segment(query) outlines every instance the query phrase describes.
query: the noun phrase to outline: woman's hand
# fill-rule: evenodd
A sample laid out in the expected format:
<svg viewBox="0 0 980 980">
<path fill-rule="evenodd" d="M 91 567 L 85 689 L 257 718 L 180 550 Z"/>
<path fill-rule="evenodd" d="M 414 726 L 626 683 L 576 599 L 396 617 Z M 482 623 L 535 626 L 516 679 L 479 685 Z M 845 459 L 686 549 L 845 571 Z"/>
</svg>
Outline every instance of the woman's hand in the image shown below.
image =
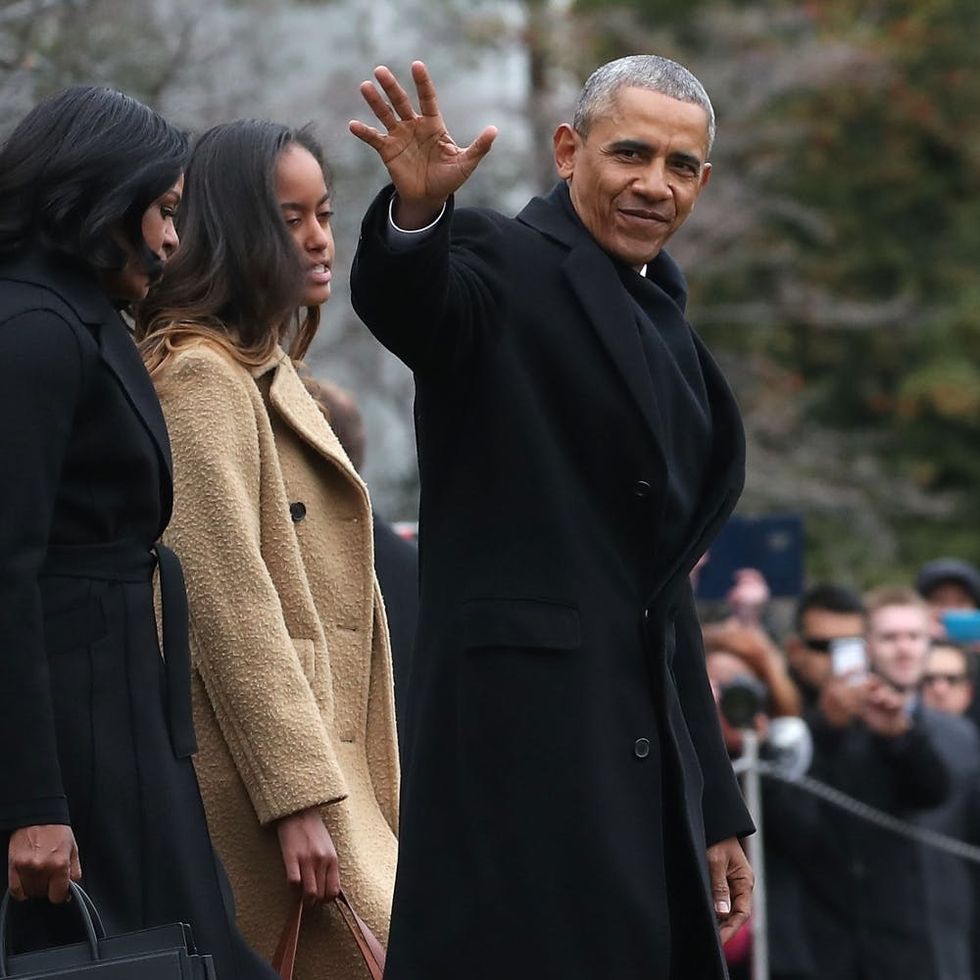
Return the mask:
<svg viewBox="0 0 980 980">
<path fill-rule="evenodd" d="M 301 887 L 304 898 L 308 904 L 332 900 L 340 893 L 339 865 L 337 853 L 329 833 L 317 808 L 311 808 L 282 818 L 276 825 L 286 876 L 290 884 Z"/>
<path fill-rule="evenodd" d="M 63 903 L 69 896 L 69 881 L 80 881 L 81 871 L 77 846 L 71 827 L 66 825 L 37 825 L 17 829 L 11 833 L 8 849 L 8 887 L 14 899 L 20 901 L 30 898 L 46 898 L 53 903 Z"/>
</svg>

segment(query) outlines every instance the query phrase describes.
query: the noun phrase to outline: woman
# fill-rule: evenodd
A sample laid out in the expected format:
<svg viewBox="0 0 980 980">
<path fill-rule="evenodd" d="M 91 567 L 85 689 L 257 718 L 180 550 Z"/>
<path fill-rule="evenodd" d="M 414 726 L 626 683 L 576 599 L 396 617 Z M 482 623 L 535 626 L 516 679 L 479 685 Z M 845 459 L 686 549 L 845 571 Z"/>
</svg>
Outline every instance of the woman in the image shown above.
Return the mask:
<svg viewBox="0 0 980 980">
<path fill-rule="evenodd" d="M 164 282 L 139 312 L 141 348 L 158 390 L 174 443 L 175 507 L 168 538 L 184 560 L 190 601 L 195 715 L 201 747 L 196 764 L 212 832 L 233 882 L 241 928 L 257 950 L 268 956 L 300 890 L 314 907 L 307 915 L 297 959 L 297 978 L 353 978 L 367 975 L 334 907 L 323 904 L 341 885 L 370 926 L 383 937 L 387 929 L 396 854 L 397 763 L 390 656 L 384 614 L 373 570 L 371 515 L 367 490 L 294 369 L 314 336 L 321 304 L 329 297 L 333 249 L 330 198 L 320 149 L 309 132 L 258 121 L 241 121 L 213 128 L 199 140 L 188 168 L 180 225 L 183 240 Z"/>
<path fill-rule="evenodd" d="M 210 842 L 190 755 L 194 750 L 181 573 L 172 554 L 158 550 L 165 604 L 164 661 L 158 643 L 152 584 L 157 540 L 169 519 L 172 491 L 169 441 L 158 400 L 119 309 L 143 298 L 177 244 L 173 218 L 181 198 L 186 138 L 148 107 L 109 88 L 75 87 L 49 98 L 26 116 L 0 150 L 0 359 L 5 375 L 0 392 L 0 830 L 8 843 L 9 886 L 15 899 L 42 898 L 64 903 L 70 878 L 83 881 L 112 934 L 178 920 L 191 924 L 199 949 L 212 954 L 222 980 L 271 975 L 236 933 L 223 898 L 227 891 Z M 56 911 L 25 906 L 22 927 L 44 943 L 59 929 Z"/>
</svg>

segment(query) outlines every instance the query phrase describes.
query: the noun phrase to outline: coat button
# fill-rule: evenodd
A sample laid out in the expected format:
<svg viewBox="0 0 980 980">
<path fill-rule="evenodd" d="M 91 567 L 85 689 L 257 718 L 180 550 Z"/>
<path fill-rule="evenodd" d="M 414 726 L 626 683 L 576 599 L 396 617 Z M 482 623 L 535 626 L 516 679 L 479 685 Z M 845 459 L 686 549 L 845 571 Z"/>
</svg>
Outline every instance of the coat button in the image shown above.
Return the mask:
<svg viewBox="0 0 980 980">
<path fill-rule="evenodd" d="M 641 498 L 646 497 L 650 494 L 652 488 L 650 482 L 643 480 L 639 480 L 634 485 L 633 491 L 636 496 Z"/>
<path fill-rule="evenodd" d="M 289 505 L 290 517 L 295 524 L 303 520 L 306 516 L 307 511 L 305 505 L 301 502 L 294 502 Z"/>
<path fill-rule="evenodd" d="M 636 757 L 642 759 L 648 757 L 650 750 L 650 741 L 646 738 L 638 738 L 634 744 L 634 753 Z"/>
</svg>

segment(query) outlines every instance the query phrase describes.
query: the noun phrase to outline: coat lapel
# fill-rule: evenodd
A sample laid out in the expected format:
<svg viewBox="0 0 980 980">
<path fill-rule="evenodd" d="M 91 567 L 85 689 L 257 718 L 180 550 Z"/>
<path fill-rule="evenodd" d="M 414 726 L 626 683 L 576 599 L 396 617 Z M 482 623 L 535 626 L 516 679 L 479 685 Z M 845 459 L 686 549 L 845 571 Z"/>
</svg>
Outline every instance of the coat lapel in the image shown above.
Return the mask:
<svg viewBox="0 0 980 980">
<path fill-rule="evenodd" d="M 672 588 L 685 579 L 732 512 L 740 496 L 744 484 L 746 448 L 744 430 L 736 400 L 720 369 L 698 336 L 693 335 L 709 399 L 713 427 L 712 452 L 703 494 L 692 521 L 691 545 L 675 562 L 665 568 L 654 584 L 650 600 L 667 587 Z"/>
<path fill-rule="evenodd" d="M 133 339 L 119 316 L 115 314 L 115 322 L 103 319 L 98 334 L 100 353 L 102 359 L 118 382 L 129 402 L 153 440 L 161 457 L 168 477 L 172 480 L 172 461 L 169 438 L 163 414 L 152 382 L 142 362 Z M 169 505 L 164 511 L 169 514 Z"/>
<path fill-rule="evenodd" d="M 57 283 L 58 296 L 73 309 L 81 321 L 89 326 L 98 344 L 101 359 L 118 382 L 127 400 L 153 441 L 161 460 L 161 510 L 165 525 L 172 510 L 172 458 L 167 428 L 153 384 L 143 364 L 133 339 L 119 313 L 99 286 L 90 270 L 66 260 L 55 260 L 38 252 L 30 252 L 11 267 L 8 274 L 11 278 L 48 288 Z"/>
<path fill-rule="evenodd" d="M 600 340 L 637 410 L 647 427 L 662 459 L 663 453 L 659 438 L 661 423 L 653 388 L 636 323 L 636 312 L 612 260 L 597 244 L 585 228 L 568 211 L 567 188 L 560 182 L 546 198 L 534 198 L 518 216 L 519 220 L 570 248 L 561 268 L 569 288 L 579 301 L 588 321 Z"/>
<path fill-rule="evenodd" d="M 659 438 L 660 423 L 656 402 L 629 296 L 619 277 L 612 259 L 600 248 L 582 224 L 569 213 L 566 185 L 559 183 L 546 198 L 534 198 L 519 215 L 517 219 L 570 248 L 563 266 L 564 275 L 616 368 L 653 437 L 662 461 L 666 464 Z M 685 577 L 734 508 L 744 483 L 745 441 L 740 415 L 733 394 L 706 347 L 691 330 L 709 398 L 713 431 L 713 447 L 704 491 L 692 520 L 691 546 L 671 564 L 664 567 L 653 588 L 650 598 Z M 661 252 L 649 265 L 647 274 L 667 292 L 683 312 L 687 296 L 682 274 L 668 254 Z"/>
<path fill-rule="evenodd" d="M 288 425 L 319 454 L 344 472 L 352 483 L 356 484 L 367 499 L 367 488 L 354 468 L 341 444 L 293 367 L 288 356 L 281 349 L 264 365 L 254 371 L 253 376 L 258 377 L 270 371 L 274 371 L 269 394 L 270 404 Z"/>
</svg>

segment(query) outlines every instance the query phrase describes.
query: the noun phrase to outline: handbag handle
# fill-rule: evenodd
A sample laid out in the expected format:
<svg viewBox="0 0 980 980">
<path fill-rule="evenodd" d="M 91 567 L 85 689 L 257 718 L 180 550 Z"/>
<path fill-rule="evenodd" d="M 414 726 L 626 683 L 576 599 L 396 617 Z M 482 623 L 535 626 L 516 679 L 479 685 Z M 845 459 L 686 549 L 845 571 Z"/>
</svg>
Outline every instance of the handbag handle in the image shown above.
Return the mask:
<svg viewBox="0 0 980 980">
<path fill-rule="evenodd" d="M 334 901 L 342 918 L 352 935 L 373 980 L 382 980 L 385 961 L 385 949 L 367 925 L 354 910 L 345 893 L 341 891 Z M 277 971 L 281 980 L 292 980 L 304 907 L 302 897 L 295 904 L 287 920 L 271 963 L 272 967 Z"/>
<path fill-rule="evenodd" d="M 98 961 L 100 957 L 98 945 L 99 939 L 105 939 L 105 930 L 98 912 L 92 900 L 76 882 L 69 881 L 70 896 L 76 899 L 77 906 L 93 961 Z M 7 958 L 9 927 L 9 915 L 11 896 L 9 889 L 7 889 L 0 904 L 0 978 L 8 978 Z"/>
</svg>

